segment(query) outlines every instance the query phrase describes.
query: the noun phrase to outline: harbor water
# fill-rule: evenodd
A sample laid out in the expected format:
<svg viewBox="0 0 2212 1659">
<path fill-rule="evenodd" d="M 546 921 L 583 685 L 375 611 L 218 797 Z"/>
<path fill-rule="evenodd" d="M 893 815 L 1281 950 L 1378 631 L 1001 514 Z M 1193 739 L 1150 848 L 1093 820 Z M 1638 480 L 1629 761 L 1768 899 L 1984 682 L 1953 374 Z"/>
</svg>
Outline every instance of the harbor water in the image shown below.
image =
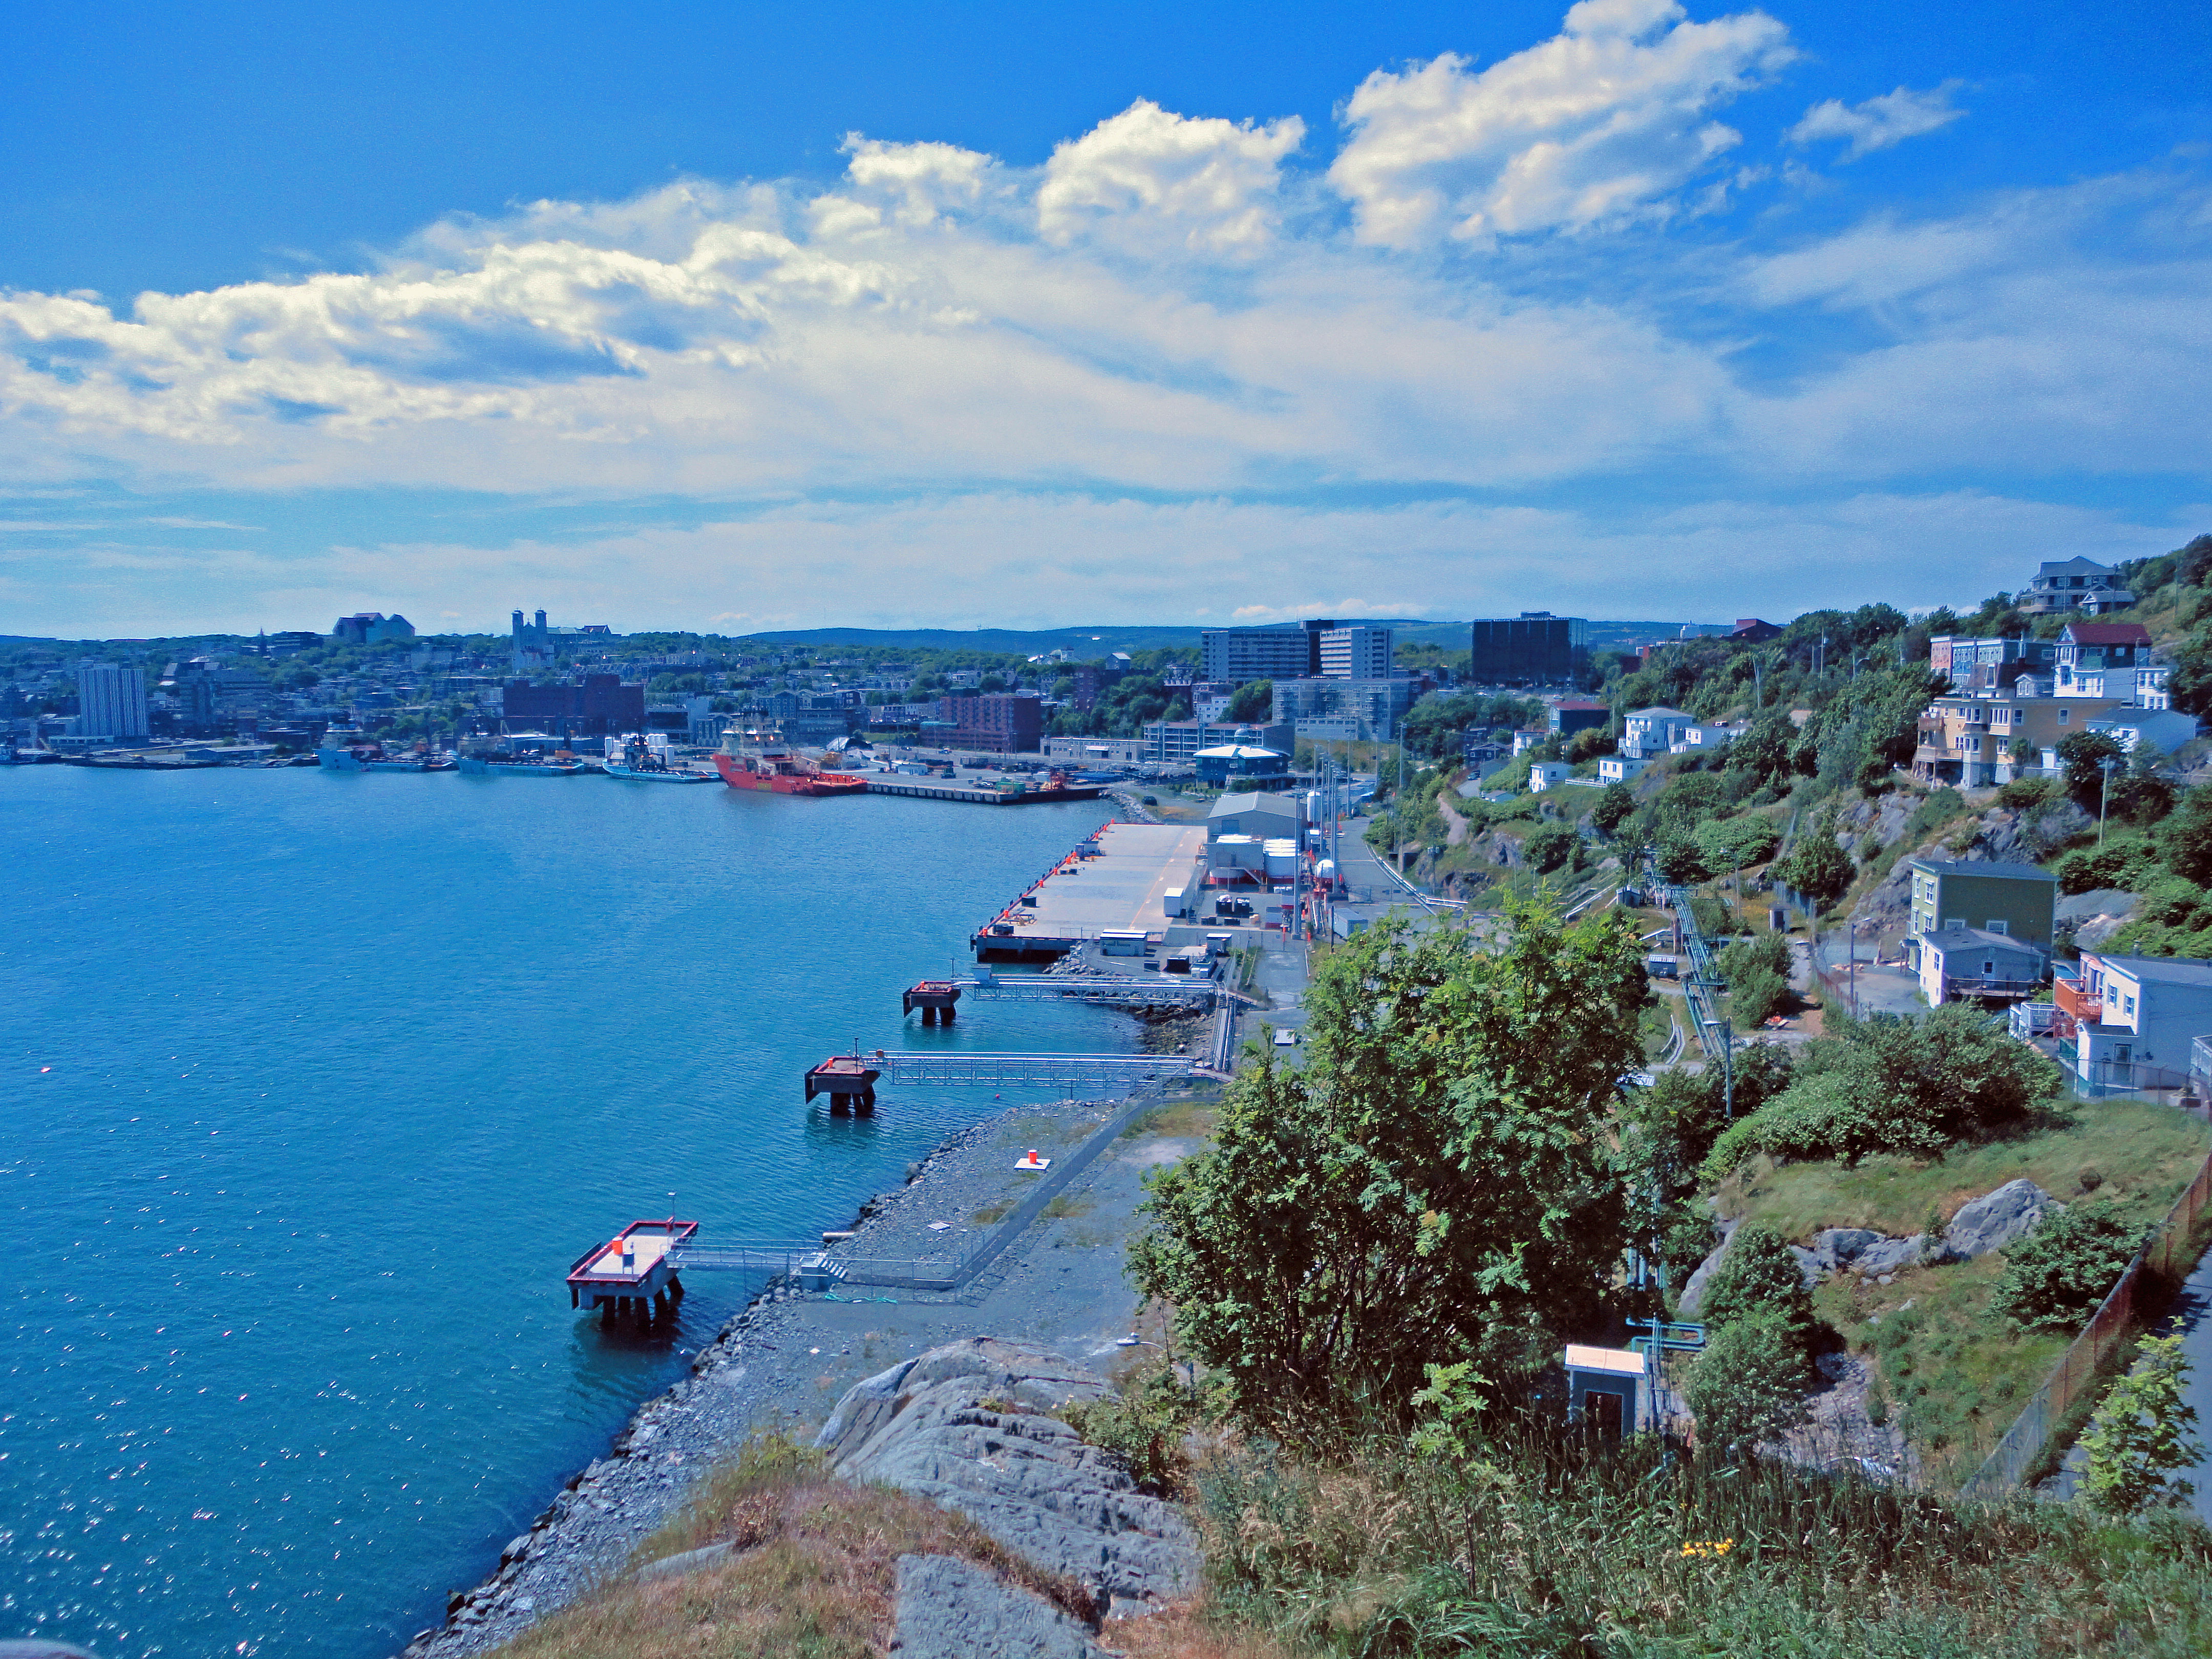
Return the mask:
<svg viewBox="0 0 2212 1659">
<path fill-rule="evenodd" d="M 1135 1048 L 1128 1017 L 1080 1006 L 970 1005 L 949 1030 L 901 1024 L 899 991 L 916 979 L 965 969 L 967 934 L 1110 814 L 1095 803 L 991 810 L 876 796 L 829 800 L 572 780 L 228 769 L 165 775 L 46 767 L 0 772 L 0 844 L 9 853 L 0 975 L 0 1194 L 9 1243 L 0 1424 L 0 1638 L 46 1633 L 118 1658 L 260 1653 L 382 1659 L 442 1616 L 447 1590 L 474 1583 L 557 1489 L 744 1302 L 744 1286 L 697 1275 L 673 1325 L 646 1334 L 572 1313 L 562 1279 L 573 1258 L 630 1218 L 675 1214 L 702 1222 L 702 1243 L 835 1229 L 945 1135 L 996 1109 L 988 1090 L 884 1089 L 872 1119 L 839 1119 L 802 1103 L 802 1072 L 836 1048 L 914 1046 L 1103 1052 Z"/>
</svg>

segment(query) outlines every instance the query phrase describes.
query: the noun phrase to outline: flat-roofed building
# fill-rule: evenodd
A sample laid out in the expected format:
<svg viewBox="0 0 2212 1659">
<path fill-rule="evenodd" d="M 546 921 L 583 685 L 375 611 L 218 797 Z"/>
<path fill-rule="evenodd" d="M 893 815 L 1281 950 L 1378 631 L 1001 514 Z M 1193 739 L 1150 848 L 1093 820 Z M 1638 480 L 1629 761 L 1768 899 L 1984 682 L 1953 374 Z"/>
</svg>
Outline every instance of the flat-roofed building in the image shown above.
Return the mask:
<svg viewBox="0 0 2212 1659">
<path fill-rule="evenodd" d="M 1515 618 L 1481 619 L 1471 623 L 1470 684 L 1531 685 L 1573 684 L 1587 671 L 1589 661 L 1587 619 L 1555 617 L 1546 611 L 1528 611 Z"/>
</svg>

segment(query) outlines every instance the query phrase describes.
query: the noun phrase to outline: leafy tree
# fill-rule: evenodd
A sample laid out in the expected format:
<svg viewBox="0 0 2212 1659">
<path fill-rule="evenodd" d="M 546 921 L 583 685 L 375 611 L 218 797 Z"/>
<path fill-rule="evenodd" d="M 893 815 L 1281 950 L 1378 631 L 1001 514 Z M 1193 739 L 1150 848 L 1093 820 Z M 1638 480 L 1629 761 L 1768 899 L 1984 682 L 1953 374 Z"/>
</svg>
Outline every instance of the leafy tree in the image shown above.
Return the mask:
<svg viewBox="0 0 2212 1659">
<path fill-rule="evenodd" d="M 1601 832 L 1610 836 L 1636 811 L 1636 803 L 1632 793 L 1625 783 L 1615 781 L 1601 791 L 1591 813 L 1593 822 Z"/>
<path fill-rule="evenodd" d="M 1662 837 L 1655 848 L 1654 862 L 1662 878 L 1674 885 L 1691 885 L 1707 878 L 1711 872 L 1697 842 L 1689 837 L 1672 835 Z"/>
<path fill-rule="evenodd" d="M 2212 785 L 2199 785 L 2186 793 L 2165 825 L 2165 860 L 2174 873 L 2202 886 L 2212 886 Z"/>
<path fill-rule="evenodd" d="M 2007 1266 L 1992 1299 L 1992 1310 L 2026 1329 L 2069 1329 L 2081 1324 L 2102 1303 L 2142 1243 L 2145 1230 L 2125 1222 L 2115 1204 L 2108 1201 L 2052 1207 L 2026 1237 L 2003 1252 Z"/>
<path fill-rule="evenodd" d="M 1692 1370 L 1684 1394 L 1696 1418 L 1700 1444 L 1729 1457 L 1748 1457 L 1760 1443 L 1777 1441 L 1805 1419 L 1803 1359 L 1781 1321 L 1770 1315 L 1744 1318 L 1713 1332 Z"/>
<path fill-rule="evenodd" d="M 1716 873 L 1736 871 L 1763 861 L 1771 857 L 1779 842 L 1780 832 L 1771 821 L 1761 817 L 1747 816 L 1711 819 L 1698 825 L 1693 836 L 1703 862 Z"/>
<path fill-rule="evenodd" d="M 1756 1317 L 1771 1322 L 1788 1341 L 1802 1372 L 1817 1322 L 1799 1264 L 1780 1236 L 1765 1226 L 1747 1224 L 1737 1234 L 1706 1287 L 1699 1314 L 1710 1330 Z"/>
<path fill-rule="evenodd" d="M 1266 721 L 1273 713 L 1273 679 L 1259 679 L 1237 687 L 1231 696 L 1226 711 L 1227 718 L 1232 721 L 1257 723 Z"/>
<path fill-rule="evenodd" d="M 2157 1504 L 2180 1504 L 2194 1492 L 2193 1484 L 2172 1478 L 2175 1471 L 2191 1468 L 2204 1457 L 2204 1448 L 2191 1436 L 2197 1413 L 2183 1398 L 2183 1383 L 2189 1368 L 2179 1335 L 2160 1338 L 2145 1335 L 2137 1345 L 2137 1364 L 2114 1384 L 2099 1407 L 2080 1443 L 2086 1455 L 2081 1494 L 2095 1510 L 2118 1517 L 2134 1516 Z"/>
<path fill-rule="evenodd" d="M 1541 875 L 1578 864 L 1582 844 L 1580 836 L 1570 824 L 1554 822 L 1540 826 L 1524 839 L 1522 851 L 1529 868 Z"/>
<path fill-rule="evenodd" d="M 2078 849 L 2058 860 L 2057 870 L 2061 891 L 2069 895 L 2110 888 L 2140 892 L 2155 878 L 2160 865 L 2160 850 L 2146 838 L 2131 835 L 2112 836 L 2101 845 Z"/>
<path fill-rule="evenodd" d="M 1640 1060 L 1637 1015 L 1647 993 L 1634 929 L 1616 913 L 1566 926 L 1547 902 L 1509 911 L 1510 942 L 1491 953 L 1456 929 L 1417 936 L 1401 921 L 1380 922 L 1320 964 L 1308 994 L 1308 1062 L 1294 1074 L 1261 1060 L 1230 1085 L 1212 1148 L 1152 1179 L 1152 1229 L 1130 1248 L 1131 1272 L 1142 1291 L 1173 1303 L 1182 1335 L 1249 1418 L 1291 1436 L 1340 1425 L 1364 1403 L 1401 1415 L 1430 1365 L 1473 1364 L 1488 1376 L 1533 1369 L 1598 1307 L 1625 1241 L 1623 1194 L 1603 1123 L 1612 1116 L 1621 1077 Z"/>
<path fill-rule="evenodd" d="M 2124 760 L 2125 750 L 2118 739 L 2105 732 L 2079 732 L 2063 738 L 2057 747 L 2063 778 L 2069 794 L 2083 810 L 2094 815 L 2099 812 L 2105 797 L 2105 763 Z"/>
<path fill-rule="evenodd" d="M 1824 908 L 1834 903 L 1849 889 L 1853 875 L 1852 863 L 1835 837 L 1832 817 L 1825 819 L 1802 837 L 1786 857 L 1773 866 L 1773 872 L 1788 887 L 1805 896 Z"/>
</svg>

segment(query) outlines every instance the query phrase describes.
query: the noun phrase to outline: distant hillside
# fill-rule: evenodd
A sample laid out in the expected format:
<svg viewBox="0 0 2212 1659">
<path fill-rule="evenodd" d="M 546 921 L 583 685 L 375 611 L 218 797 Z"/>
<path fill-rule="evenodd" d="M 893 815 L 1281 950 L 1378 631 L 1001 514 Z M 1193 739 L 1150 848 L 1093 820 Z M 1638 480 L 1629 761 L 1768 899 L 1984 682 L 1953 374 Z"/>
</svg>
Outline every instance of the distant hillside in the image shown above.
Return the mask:
<svg viewBox="0 0 2212 1659">
<path fill-rule="evenodd" d="M 979 629 L 881 629 L 837 628 L 777 631 L 741 636 L 744 641 L 774 647 L 812 646 L 970 651 L 1035 655 L 1061 648 L 1079 658 L 1171 647 L 1196 647 L 1203 629 L 1197 625 L 1091 624 L 1044 630 Z M 1726 633 L 1728 625 L 1673 621 L 1591 621 L 1590 644 L 1596 649 L 1612 648 L 1679 635 L 1686 626 L 1700 634 Z M 1401 644 L 1432 643 L 1455 652 L 1467 649 L 1469 623 L 1462 621 L 1345 617 L 1345 623 L 1392 627 Z"/>
</svg>

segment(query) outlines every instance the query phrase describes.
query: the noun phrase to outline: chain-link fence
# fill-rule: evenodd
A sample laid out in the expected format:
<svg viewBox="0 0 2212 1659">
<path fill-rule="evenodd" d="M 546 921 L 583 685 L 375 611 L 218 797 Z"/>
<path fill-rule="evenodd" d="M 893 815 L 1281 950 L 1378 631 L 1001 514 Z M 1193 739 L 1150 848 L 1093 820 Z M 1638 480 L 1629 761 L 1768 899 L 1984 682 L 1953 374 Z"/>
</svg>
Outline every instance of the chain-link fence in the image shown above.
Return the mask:
<svg viewBox="0 0 2212 1659">
<path fill-rule="evenodd" d="M 2087 1325 L 2066 1351 L 2028 1404 L 1963 1490 L 1968 1497 L 1996 1497 L 2017 1486 L 2042 1459 L 2051 1434 L 2075 1404 L 2096 1389 L 2118 1353 L 2148 1321 L 2162 1312 L 2173 1288 L 2192 1268 L 2197 1223 L 2212 1203 L 2212 1158 L 2208 1158 L 2151 1238 L 2140 1249 Z"/>
</svg>

